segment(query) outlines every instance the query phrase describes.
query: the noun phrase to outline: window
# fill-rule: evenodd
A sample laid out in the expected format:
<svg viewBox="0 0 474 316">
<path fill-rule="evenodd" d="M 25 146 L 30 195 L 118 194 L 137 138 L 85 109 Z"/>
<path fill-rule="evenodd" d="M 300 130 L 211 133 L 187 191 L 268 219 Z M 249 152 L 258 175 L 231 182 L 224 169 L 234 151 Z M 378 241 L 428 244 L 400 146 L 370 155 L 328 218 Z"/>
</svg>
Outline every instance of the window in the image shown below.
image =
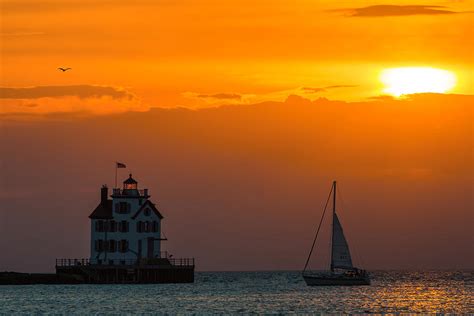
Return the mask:
<svg viewBox="0 0 474 316">
<path fill-rule="evenodd" d="M 103 232 L 104 230 L 104 221 L 100 220 L 99 220 L 95 222 L 95 231 L 98 232 Z"/>
<path fill-rule="evenodd" d="M 159 222 L 155 221 L 138 221 L 136 224 L 136 231 L 140 233 L 146 232 L 144 233 L 153 232 L 159 232 Z"/>
<path fill-rule="evenodd" d="M 130 204 L 126 202 L 120 202 L 120 213 L 128 213 Z"/>
<path fill-rule="evenodd" d="M 120 232 L 128 232 L 129 230 L 129 224 L 128 222 L 124 220 L 119 223 L 119 227 L 118 227 Z"/>
<path fill-rule="evenodd" d="M 108 243 L 108 252 L 114 253 L 115 251 L 116 253 L 116 241 L 114 240 L 109 240 Z"/>
<path fill-rule="evenodd" d="M 128 241 L 126 240 L 120 240 L 119 245 L 119 251 L 123 253 L 127 252 L 128 250 Z"/>
<path fill-rule="evenodd" d="M 105 250 L 104 244 L 104 240 L 103 240 L 100 239 L 95 241 L 95 249 L 97 252 L 101 252 Z"/>
<path fill-rule="evenodd" d="M 157 221 L 153 221 L 152 231 L 155 232 L 159 232 L 159 223 Z"/>
<path fill-rule="evenodd" d="M 151 212 L 152 211 L 148 208 L 147 207 L 144 211 L 144 215 L 146 216 L 150 216 Z"/>
<path fill-rule="evenodd" d="M 110 232 L 116 232 L 117 230 L 117 222 L 113 220 L 112 219 L 109 223 Z"/>
<path fill-rule="evenodd" d="M 137 183 L 124 183 L 124 189 L 129 190 L 136 190 L 137 188 Z"/>
<path fill-rule="evenodd" d="M 125 202 L 120 202 L 115 204 L 115 210 L 116 212 L 121 214 L 125 214 L 129 213 L 131 209 L 131 205 L 129 203 Z"/>
</svg>

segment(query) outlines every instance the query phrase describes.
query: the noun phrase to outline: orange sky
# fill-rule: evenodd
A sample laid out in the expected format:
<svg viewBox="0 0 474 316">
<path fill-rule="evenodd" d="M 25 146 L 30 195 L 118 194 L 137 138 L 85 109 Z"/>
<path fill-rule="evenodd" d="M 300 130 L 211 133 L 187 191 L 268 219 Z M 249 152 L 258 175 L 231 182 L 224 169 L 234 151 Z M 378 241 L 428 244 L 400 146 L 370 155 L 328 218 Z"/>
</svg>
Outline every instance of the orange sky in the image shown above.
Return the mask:
<svg viewBox="0 0 474 316">
<path fill-rule="evenodd" d="M 473 268 L 473 182 L 474 178 L 472 112 L 474 101 L 473 72 L 473 1 L 317 1 L 301 0 L 243 1 L 143 0 L 125 1 L 57 0 L 1 0 L 0 113 L 1 122 L 0 227 L 0 270 L 49 271 L 55 257 L 87 257 L 89 244 L 89 214 L 98 201 L 100 185 L 113 183 L 113 161 L 124 161 L 142 186 L 147 187 L 165 217 L 164 229 L 170 240 L 166 247 L 177 256 L 196 256 L 199 270 L 224 270 L 301 269 L 332 179 L 338 179 L 348 207 L 341 216 L 348 235 L 368 268 Z M 440 68 L 452 72 L 457 78 L 456 86 L 445 94 L 424 93 L 396 98 L 384 95 L 380 74 L 384 69 L 403 66 Z M 69 72 L 59 72 L 56 67 L 73 67 Z"/>
<path fill-rule="evenodd" d="M 131 102 L 116 102 L 107 110 L 98 110 L 101 100 L 68 100 L 69 107 L 62 100 L 42 98 L 42 107 L 24 107 L 25 101 L 16 99 L 0 100 L 4 105 L 2 112 L 92 111 L 101 113 L 133 109 L 142 110 L 152 107 L 200 107 L 226 103 L 253 103 L 265 100 L 283 100 L 290 94 L 299 94 L 312 99 L 322 96 L 334 99 L 358 100 L 382 94 L 383 87 L 379 80 L 379 74 L 385 68 L 403 66 L 424 66 L 437 67 L 455 72 L 459 80 L 452 93 L 473 94 L 472 73 L 473 31 L 473 1 L 418 1 L 416 10 L 400 7 L 415 4 L 408 1 L 397 1 L 403 15 L 387 15 L 386 8 L 373 9 L 375 16 L 362 16 L 371 6 L 393 4 L 389 1 L 312 1 L 306 0 L 284 1 L 190 1 L 152 1 L 148 0 L 126 1 L 63 1 L 1 0 L 2 7 L 1 48 L 2 53 L 1 86 L 8 87 L 83 85 L 109 86 L 127 90 L 137 97 Z M 297 89 L 304 87 L 319 88 L 340 85 L 351 87 L 330 89 L 319 93 L 305 93 Z M 196 95 L 239 94 L 241 99 L 200 98 Z M 61 66 L 73 67 L 73 71 L 63 74 L 55 69 Z M 109 104 L 111 100 L 104 98 L 103 103 Z"/>
</svg>

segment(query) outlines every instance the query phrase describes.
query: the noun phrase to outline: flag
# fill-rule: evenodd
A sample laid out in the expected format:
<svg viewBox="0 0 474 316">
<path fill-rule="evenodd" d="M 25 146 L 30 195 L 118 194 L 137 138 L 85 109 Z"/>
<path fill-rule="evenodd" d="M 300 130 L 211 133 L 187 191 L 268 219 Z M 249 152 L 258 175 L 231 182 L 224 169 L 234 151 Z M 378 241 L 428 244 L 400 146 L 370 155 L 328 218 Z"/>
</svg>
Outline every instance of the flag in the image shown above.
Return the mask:
<svg viewBox="0 0 474 316">
<path fill-rule="evenodd" d="M 116 168 L 126 168 L 126 165 L 122 163 L 118 162 L 116 162 Z"/>
</svg>

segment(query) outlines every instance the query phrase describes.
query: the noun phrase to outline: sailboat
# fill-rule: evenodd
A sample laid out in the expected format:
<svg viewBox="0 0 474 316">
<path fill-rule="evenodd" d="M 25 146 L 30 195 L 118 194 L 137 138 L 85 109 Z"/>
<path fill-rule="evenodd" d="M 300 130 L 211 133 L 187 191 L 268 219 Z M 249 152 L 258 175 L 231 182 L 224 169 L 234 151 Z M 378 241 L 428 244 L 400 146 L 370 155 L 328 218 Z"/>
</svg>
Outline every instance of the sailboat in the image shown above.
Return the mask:
<svg viewBox="0 0 474 316">
<path fill-rule="evenodd" d="M 343 229 L 336 212 L 336 181 L 334 181 L 325 207 L 308 257 L 304 268 L 302 274 L 305 281 L 308 286 L 348 285 L 370 285 L 370 278 L 368 272 L 353 266 L 349 248 L 347 241 L 344 235 Z M 307 270 L 308 266 L 325 214 L 331 195 L 333 199 L 332 218 L 331 256 L 330 271 L 318 271 L 318 272 Z"/>
</svg>

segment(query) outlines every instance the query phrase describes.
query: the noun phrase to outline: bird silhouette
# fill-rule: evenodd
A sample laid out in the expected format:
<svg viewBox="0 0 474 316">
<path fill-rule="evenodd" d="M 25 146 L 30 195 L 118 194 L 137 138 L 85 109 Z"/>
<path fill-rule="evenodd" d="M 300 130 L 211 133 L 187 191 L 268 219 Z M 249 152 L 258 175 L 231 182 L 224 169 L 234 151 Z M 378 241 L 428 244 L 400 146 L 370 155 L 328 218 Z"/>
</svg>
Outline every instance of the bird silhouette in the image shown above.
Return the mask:
<svg viewBox="0 0 474 316">
<path fill-rule="evenodd" d="M 60 67 L 57 69 L 62 71 L 63 72 L 67 72 L 65 71 L 69 70 L 73 68 L 64 68 Z"/>
</svg>

